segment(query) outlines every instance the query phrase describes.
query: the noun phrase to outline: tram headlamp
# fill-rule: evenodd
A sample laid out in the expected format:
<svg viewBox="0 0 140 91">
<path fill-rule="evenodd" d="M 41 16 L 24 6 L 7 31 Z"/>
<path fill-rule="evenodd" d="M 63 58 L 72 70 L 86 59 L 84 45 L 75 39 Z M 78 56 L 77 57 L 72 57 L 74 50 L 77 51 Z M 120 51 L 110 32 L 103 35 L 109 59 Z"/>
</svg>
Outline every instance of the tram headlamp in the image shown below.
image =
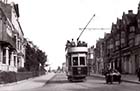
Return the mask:
<svg viewBox="0 0 140 91">
<path fill-rule="evenodd" d="M 80 66 L 78 69 L 79 70 L 81 70 Z"/>
</svg>

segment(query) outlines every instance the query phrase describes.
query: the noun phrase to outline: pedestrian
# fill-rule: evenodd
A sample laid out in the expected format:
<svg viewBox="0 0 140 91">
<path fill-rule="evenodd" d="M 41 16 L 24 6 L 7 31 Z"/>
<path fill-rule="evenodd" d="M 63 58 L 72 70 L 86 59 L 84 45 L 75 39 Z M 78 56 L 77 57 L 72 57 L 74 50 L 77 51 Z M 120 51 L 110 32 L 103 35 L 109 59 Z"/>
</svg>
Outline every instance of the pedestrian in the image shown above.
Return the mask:
<svg viewBox="0 0 140 91">
<path fill-rule="evenodd" d="M 75 47 L 75 44 L 74 39 L 72 39 L 71 44 L 72 47 Z"/>
<path fill-rule="evenodd" d="M 137 70 L 137 75 L 139 82 L 140 80 L 140 66 Z"/>
<path fill-rule="evenodd" d="M 111 71 L 112 73 L 111 69 L 108 69 L 105 74 L 106 81 L 107 85 L 110 81 L 111 85 L 113 81 L 113 77 Z"/>
</svg>

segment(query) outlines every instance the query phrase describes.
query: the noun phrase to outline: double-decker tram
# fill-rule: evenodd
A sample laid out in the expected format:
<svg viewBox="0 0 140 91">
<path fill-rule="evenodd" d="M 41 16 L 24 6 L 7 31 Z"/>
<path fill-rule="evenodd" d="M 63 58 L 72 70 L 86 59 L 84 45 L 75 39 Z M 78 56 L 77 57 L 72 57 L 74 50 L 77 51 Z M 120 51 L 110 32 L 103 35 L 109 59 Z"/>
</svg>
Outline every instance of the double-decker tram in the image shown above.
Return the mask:
<svg viewBox="0 0 140 91">
<path fill-rule="evenodd" d="M 80 40 L 77 44 L 76 46 L 73 42 L 69 43 L 71 42 L 67 42 L 66 47 L 67 47 L 66 50 L 66 65 L 67 69 L 66 71 L 67 77 L 69 81 L 84 81 L 86 79 L 87 73 L 87 51 L 88 53 L 87 44 L 84 42 L 80 43 Z"/>
<path fill-rule="evenodd" d="M 69 81 L 81 81 L 85 80 L 88 73 L 87 68 L 87 54 L 88 52 L 87 43 L 79 41 L 80 38 L 83 33 L 87 27 L 88 25 L 91 21 L 95 15 L 96 14 L 94 14 L 86 25 L 81 32 L 78 38 L 77 39 L 77 43 L 76 45 L 74 41 L 73 40 L 73 38 L 71 42 L 68 40 L 66 44 L 66 69 L 67 67 L 66 73 Z"/>
</svg>

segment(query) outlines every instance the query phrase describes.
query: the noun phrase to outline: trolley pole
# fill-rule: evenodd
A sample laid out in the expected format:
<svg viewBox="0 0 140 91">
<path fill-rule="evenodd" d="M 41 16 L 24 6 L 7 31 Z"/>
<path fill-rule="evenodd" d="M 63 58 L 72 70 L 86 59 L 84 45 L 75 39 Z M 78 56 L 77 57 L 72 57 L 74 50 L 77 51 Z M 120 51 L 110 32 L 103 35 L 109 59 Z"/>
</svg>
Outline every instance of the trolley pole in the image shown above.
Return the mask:
<svg viewBox="0 0 140 91">
<path fill-rule="evenodd" d="M 78 42 L 81 36 L 89 24 L 93 18 L 94 16 L 95 18 L 95 14 L 94 14 L 89 21 L 82 31 L 77 39 L 77 43 Z"/>
</svg>

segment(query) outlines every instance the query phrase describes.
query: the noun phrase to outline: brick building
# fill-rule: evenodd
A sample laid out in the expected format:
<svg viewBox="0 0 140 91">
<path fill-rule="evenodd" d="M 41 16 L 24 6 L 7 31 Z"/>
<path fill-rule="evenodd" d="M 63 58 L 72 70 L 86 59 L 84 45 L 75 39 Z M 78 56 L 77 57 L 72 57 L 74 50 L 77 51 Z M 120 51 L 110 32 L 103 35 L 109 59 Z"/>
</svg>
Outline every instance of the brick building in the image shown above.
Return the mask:
<svg viewBox="0 0 140 91">
<path fill-rule="evenodd" d="M 96 49 L 95 53 L 96 61 L 96 63 L 98 58 L 99 59 L 103 58 L 104 69 L 105 68 L 112 68 L 117 69 L 122 73 L 134 74 L 136 73 L 136 69 L 140 66 L 140 3 L 138 6 L 138 10 L 136 14 L 133 13 L 133 10 L 128 10 L 128 14 L 124 13 L 123 12 L 122 19 L 117 18 L 117 20 L 116 24 L 112 23 L 111 30 L 112 31 L 108 34 L 105 34 L 103 41 L 104 41 L 103 44 L 97 42 L 96 46 L 95 50 Z M 100 53 L 101 49 L 103 52 L 103 56 L 101 52 Z M 99 47 L 103 45 L 102 49 Z M 98 56 L 101 55 L 102 55 L 102 56 Z M 99 64 L 95 64 L 97 65 Z"/>
</svg>

